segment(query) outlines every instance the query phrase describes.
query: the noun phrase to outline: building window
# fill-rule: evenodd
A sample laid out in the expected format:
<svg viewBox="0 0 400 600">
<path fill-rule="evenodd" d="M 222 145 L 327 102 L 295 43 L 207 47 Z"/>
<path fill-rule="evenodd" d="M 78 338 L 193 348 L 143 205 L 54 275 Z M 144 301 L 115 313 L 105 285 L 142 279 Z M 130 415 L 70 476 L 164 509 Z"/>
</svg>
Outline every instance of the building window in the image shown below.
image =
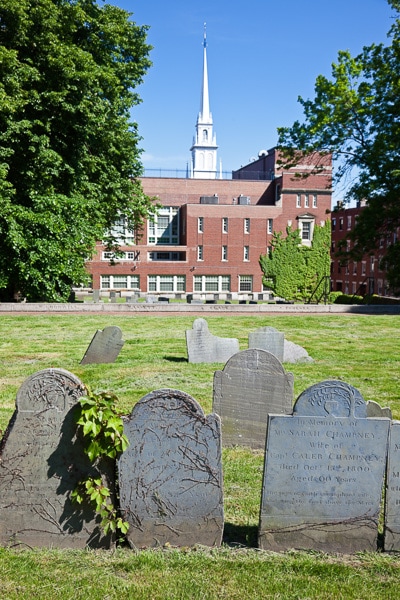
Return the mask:
<svg viewBox="0 0 400 600">
<path fill-rule="evenodd" d="M 343 218 L 340 218 L 339 221 L 339 230 L 343 230 Z"/>
<path fill-rule="evenodd" d="M 317 208 L 317 195 L 314 194 L 313 197 L 312 204 L 313 208 Z"/>
<path fill-rule="evenodd" d="M 335 244 L 336 246 L 334 239 L 331 243 L 331 252 L 334 253 L 335 251 Z"/>
<path fill-rule="evenodd" d="M 228 219 L 227 217 L 223 217 L 222 220 L 222 232 L 224 233 L 228 233 Z"/>
<path fill-rule="evenodd" d="M 186 279 L 184 275 L 148 275 L 148 291 L 151 292 L 186 292 Z"/>
<path fill-rule="evenodd" d="M 134 251 L 115 253 L 111 251 L 107 251 L 102 253 L 102 260 L 110 261 L 114 262 L 115 261 L 140 261 L 140 251 Z"/>
<path fill-rule="evenodd" d="M 376 257 L 372 256 L 370 258 L 370 270 L 372 274 L 374 272 L 375 262 L 375 258 Z"/>
<path fill-rule="evenodd" d="M 239 291 L 242 292 L 252 292 L 253 286 L 253 277 L 250 275 L 240 275 L 239 278 Z"/>
<path fill-rule="evenodd" d="M 135 232 L 129 227 L 129 223 L 126 215 L 122 214 L 116 219 L 110 231 L 110 235 L 114 237 L 117 244 L 121 246 L 124 245 L 135 245 Z"/>
<path fill-rule="evenodd" d="M 115 289 L 139 289 L 139 275 L 100 275 L 100 290 Z"/>
<path fill-rule="evenodd" d="M 245 218 L 244 221 L 244 232 L 245 234 L 249 234 L 250 232 L 250 218 Z"/>
<path fill-rule="evenodd" d="M 203 233 L 204 231 L 204 218 L 202 217 L 198 217 L 198 231 L 199 233 Z"/>
<path fill-rule="evenodd" d="M 309 196 L 307 193 L 305 196 L 304 206 L 307 208 L 309 207 Z"/>
<path fill-rule="evenodd" d="M 362 266 L 361 273 L 362 275 L 366 275 L 366 261 L 362 261 Z"/>
<path fill-rule="evenodd" d="M 208 292 L 230 292 L 230 275 L 214 275 L 201 275 L 199 276 L 194 276 L 194 291 L 203 293 Z"/>
<path fill-rule="evenodd" d="M 186 258 L 186 252 L 159 252 L 153 251 L 148 253 L 148 261 L 184 261 Z"/>
<path fill-rule="evenodd" d="M 301 237 L 302 240 L 305 241 L 310 241 L 311 239 L 311 223 L 309 222 L 302 222 Z"/>
<path fill-rule="evenodd" d="M 357 275 L 357 268 L 358 264 L 355 260 L 353 263 L 353 275 Z"/>
<path fill-rule="evenodd" d="M 299 208 L 301 207 L 301 195 L 299 194 L 297 194 L 296 199 L 296 207 Z"/>
<path fill-rule="evenodd" d="M 281 199 L 281 188 L 280 184 L 277 184 L 276 189 L 276 202 L 279 202 Z"/>
<path fill-rule="evenodd" d="M 159 212 L 155 215 L 151 216 L 148 221 L 148 243 L 151 244 L 167 245 L 179 243 L 179 211 L 178 207 L 173 207 L 165 206 L 160 208 Z"/>
<path fill-rule="evenodd" d="M 202 261 L 203 259 L 203 246 L 201 245 L 200 244 L 197 248 L 197 259 L 198 261 Z"/>
<path fill-rule="evenodd" d="M 336 227 L 336 218 L 332 218 L 331 223 L 331 227 L 332 231 L 335 231 Z"/>
<path fill-rule="evenodd" d="M 273 219 L 268 219 L 267 222 L 267 232 L 268 234 L 272 234 L 273 232 Z"/>
<path fill-rule="evenodd" d="M 245 261 L 249 261 L 249 246 L 244 246 L 243 260 Z"/>
<path fill-rule="evenodd" d="M 228 248 L 225 244 L 223 247 L 222 245 L 222 255 L 221 257 L 222 261 L 227 261 L 228 259 Z"/>
</svg>

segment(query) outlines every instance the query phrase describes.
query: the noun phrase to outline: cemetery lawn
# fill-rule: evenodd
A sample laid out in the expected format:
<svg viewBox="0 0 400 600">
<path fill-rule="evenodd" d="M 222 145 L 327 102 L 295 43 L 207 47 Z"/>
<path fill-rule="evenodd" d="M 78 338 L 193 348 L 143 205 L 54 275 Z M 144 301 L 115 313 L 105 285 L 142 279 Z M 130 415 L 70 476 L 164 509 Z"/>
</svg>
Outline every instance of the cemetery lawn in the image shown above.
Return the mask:
<svg viewBox="0 0 400 600">
<path fill-rule="evenodd" d="M 264 452 L 237 447 L 223 449 L 225 512 L 224 544 L 221 549 L 165 549 L 134 551 L 122 547 L 114 551 L 69 551 L 29 549 L 19 547 L 0 549 L 0 598 L 5 599 L 45 598 L 104 599 L 125 598 L 140 599 L 241 598 L 362 600 L 397 598 L 400 594 L 400 553 L 389 554 L 375 553 L 350 556 L 327 555 L 311 552 L 290 552 L 279 554 L 257 550 L 256 545 Z M 97 315 L 4 315 L 0 317 L 0 428 L 3 432 L 13 412 L 17 390 L 29 375 L 46 368 L 63 368 L 73 373 L 95 392 L 109 390 L 118 396 L 121 413 L 128 414 L 138 400 L 150 391 L 162 388 L 174 388 L 189 393 L 200 403 L 206 414 L 212 412 L 213 374 L 224 364 L 188 364 L 185 331 L 192 328 L 195 316 Z M 358 388 L 365 400 L 375 400 L 382 406 L 390 406 L 394 419 L 400 419 L 400 316 L 341 315 L 249 316 L 230 314 L 222 316 L 206 315 L 210 332 L 216 336 L 238 338 L 241 351 L 248 348 L 248 334 L 260 327 L 272 326 L 285 333 L 285 338 L 304 347 L 315 362 L 283 366 L 294 375 L 295 397 L 311 385 L 326 379 L 340 379 Z M 115 364 L 79 365 L 95 331 L 115 324 L 122 329 L 125 344 Z"/>
</svg>

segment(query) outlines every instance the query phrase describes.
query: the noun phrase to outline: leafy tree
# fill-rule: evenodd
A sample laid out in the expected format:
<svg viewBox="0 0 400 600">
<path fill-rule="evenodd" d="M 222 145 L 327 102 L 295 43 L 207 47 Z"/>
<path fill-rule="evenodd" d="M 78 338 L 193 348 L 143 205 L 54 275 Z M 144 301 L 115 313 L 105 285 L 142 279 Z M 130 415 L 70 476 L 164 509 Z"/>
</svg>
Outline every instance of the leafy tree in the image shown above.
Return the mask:
<svg viewBox="0 0 400 600">
<path fill-rule="evenodd" d="M 260 256 L 260 265 L 264 275 L 264 283 L 272 289 L 276 295 L 290 301 L 294 300 L 303 301 L 309 300 L 323 277 L 329 275 L 330 269 L 330 236 L 331 232 L 330 221 L 327 221 L 324 226 L 315 226 L 311 247 L 302 245 L 298 228 L 293 230 L 288 226 L 285 238 L 281 232 L 274 233 L 271 242 L 272 252 Z"/>
<path fill-rule="evenodd" d="M 349 236 L 353 241 L 351 256 L 357 260 L 364 254 L 374 250 L 383 233 L 395 232 L 400 225 L 400 170 L 399 166 L 400 138 L 400 0 L 387 0 L 396 13 L 396 18 L 388 35 L 390 43 L 364 47 L 363 52 L 354 58 L 346 51 L 339 52 L 337 63 L 332 65 L 332 80 L 320 75 L 316 80 L 314 101 L 298 98 L 304 110 L 305 119 L 303 123 L 296 121 L 291 128 L 278 128 L 279 143 L 286 164 L 296 163 L 299 152 L 309 155 L 319 151 L 331 152 L 337 166 L 335 179 L 349 184 L 345 199 L 366 200 L 368 205 L 362 212 L 356 226 Z M 396 241 L 390 248 L 384 260 L 392 286 L 400 288 L 400 242 Z"/>
<path fill-rule="evenodd" d="M 85 261 L 92 256 L 96 241 L 104 238 L 119 214 L 125 214 L 133 230 L 137 230 L 154 206 L 145 195 L 137 178 L 141 173 L 139 138 L 136 123 L 129 123 L 130 109 L 141 101 L 135 90 L 151 64 L 148 55 L 151 48 L 146 43 L 147 28 L 129 20 L 129 13 L 111 5 L 99 6 L 95 0 L 0 0 L 0 300 L 11 300 L 17 291 L 31 300 L 63 301 L 69 297 L 71 286 L 87 281 Z"/>
</svg>

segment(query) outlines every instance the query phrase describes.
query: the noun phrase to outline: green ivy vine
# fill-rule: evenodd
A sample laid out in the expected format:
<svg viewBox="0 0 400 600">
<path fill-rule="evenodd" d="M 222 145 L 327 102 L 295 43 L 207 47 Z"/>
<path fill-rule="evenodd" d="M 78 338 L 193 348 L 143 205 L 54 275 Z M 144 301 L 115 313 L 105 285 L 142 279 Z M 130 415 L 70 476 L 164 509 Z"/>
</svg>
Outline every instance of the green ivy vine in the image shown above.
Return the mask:
<svg viewBox="0 0 400 600">
<path fill-rule="evenodd" d="M 77 424 L 81 429 L 84 445 L 84 451 L 92 464 L 96 464 L 99 460 L 106 458 L 117 459 L 125 451 L 129 444 L 127 437 L 123 434 L 123 421 L 116 408 L 117 399 L 115 395 L 108 392 L 93 393 L 90 388 L 86 387 L 87 394 L 79 399 L 78 403 Z M 79 482 L 77 486 L 71 495 L 72 500 L 79 505 L 86 503 L 90 505 L 101 518 L 101 526 L 105 534 L 119 531 L 122 535 L 126 534 L 130 525 L 120 517 L 111 499 L 111 492 L 101 477 L 90 477 Z"/>
</svg>

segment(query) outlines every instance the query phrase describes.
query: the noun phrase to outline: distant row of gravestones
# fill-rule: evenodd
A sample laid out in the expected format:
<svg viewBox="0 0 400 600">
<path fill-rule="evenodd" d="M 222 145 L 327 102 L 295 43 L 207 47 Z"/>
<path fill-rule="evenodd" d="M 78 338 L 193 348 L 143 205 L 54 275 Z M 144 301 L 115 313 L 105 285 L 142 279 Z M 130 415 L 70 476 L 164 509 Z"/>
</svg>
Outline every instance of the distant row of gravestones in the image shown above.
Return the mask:
<svg viewBox="0 0 400 600">
<path fill-rule="evenodd" d="M 216 546 L 221 543 L 224 523 L 221 447 L 236 444 L 265 448 L 265 455 L 258 539 L 260 548 L 280 551 L 295 548 L 347 553 L 377 549 L 381 496 L 386 484 L 384 520 L 384 550 L 400 550 L 400 422 L 392 421 L 387 410 L 366 402 L 355 388 L 341 381 L 325 381 L 305 390 L 293 405 L 293 376 L 285 372 L 279 360 L 269 352 L 259 349 L 249 349 L 232 355 L 222 371 L 215 371 L 213 415 L 205 416 L 197 401 L 183 391 L 164 389 L 151 392 L 136 404 L 130 416 L 124 419 L 124 430 L 131 444 L 118 461 L 118 485 L 113 501 L 118 497 L 122 516 L 131 524 L 127 536 L 130 546 L 140 548 L 168 544 L 179 546 L 203 545 Z M 115 486 L 115 466 L 110 461 L 92 466 L 84 454 L 75 423 L 76 402 L 84 392 L 83 384 L 73 374 L 61 369 L 46 369 L 29 377 L 18 391 L 15 412 L 0 445 L 0 544 L 46 547 L 112 547 L 113 537 L 103 535 L 95 514 L 90 509 L 72 504 L 71 493 L 81 479 L 101 475 L 111 489 Z"/>
</svg>

